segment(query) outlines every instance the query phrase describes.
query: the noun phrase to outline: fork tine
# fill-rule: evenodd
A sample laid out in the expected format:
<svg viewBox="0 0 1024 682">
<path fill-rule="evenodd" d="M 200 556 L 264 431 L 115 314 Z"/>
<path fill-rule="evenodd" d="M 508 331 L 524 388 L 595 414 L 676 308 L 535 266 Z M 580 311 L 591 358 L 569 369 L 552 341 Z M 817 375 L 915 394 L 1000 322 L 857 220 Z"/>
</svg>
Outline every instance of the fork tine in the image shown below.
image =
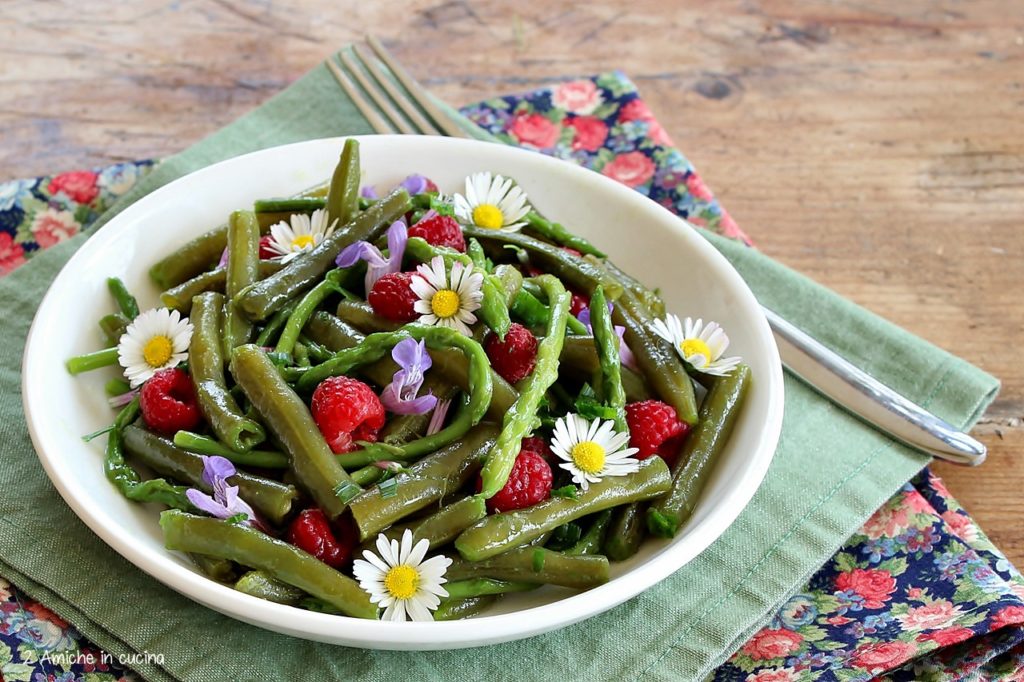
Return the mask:
<svg viewBox="0 0 1024 682">
<path fill-rule="evenodd" d="M 383 93 L 367 78 L 354 57 L 343 49 L 339 54 L 342 64 L 356 80 L 377 106 L 398 130 L 404 134 L 412 134 L 416 132 L 391 104 Z"/>
<path fill-rule="evenodd" d="M 384 47 L 375 36 L 369 34 L 366 38 L 371 48 L 386 66 L 390 69 L 412 97 L 435 122 L 445 135 L 452 137 L 469 137 L 454 120 L 434 104 L 424 89 L 394 58 Z"/>
<path fill-rule="evenodd" d="M 391 134 L 396 132 L 394 128 L 373 108 L 334 61 L 335 57 L 333 55 L 324 62 L 341 87 L 368 121 L 373 129 L 378 133 L 385 134 Z"/>
<path fill-rule="evenodd" d="M 398 88 L 391 79 L 386 76 L 372 58 L 368 58 L 361 53 L 357 46 L 353 45 L 352 49 L 355 56 L 363 65 L 369 73 L 406 115 L 422 134 L 431 135 L 441 135 L 440 131 L 419 111 L 409 97 Z"/>
</svg>

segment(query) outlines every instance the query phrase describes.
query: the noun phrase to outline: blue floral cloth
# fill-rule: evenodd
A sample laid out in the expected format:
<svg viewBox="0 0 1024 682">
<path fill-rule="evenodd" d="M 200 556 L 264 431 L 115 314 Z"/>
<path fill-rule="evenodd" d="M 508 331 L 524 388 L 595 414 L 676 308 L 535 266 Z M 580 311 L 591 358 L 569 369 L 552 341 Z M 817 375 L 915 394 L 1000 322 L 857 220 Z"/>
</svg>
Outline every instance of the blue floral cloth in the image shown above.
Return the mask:
<svg viewBox="0 0 1024 682">
<path fill-rule="evenodd" d="M 926 470 L 875 513 L 843 548 L 712 676 L 715 681 L 776 682 L 811 680 L 861 681 L 881 676 L 893 680 L 1024 679 L 1024 578 L 993 545 L 934 475 Z M 623 74 L 615 72 L 465 106 L 462 113 L 503 141 L 559 157 L 600 172 L 638 190 L 688 220 L 729 237 L 750 243 L 651 113 L 634 86 Z M 21 265 L 38 252 L 82 230 L 152 167 L 151 161 L 0 183 L 0 276 Z M 39 682 L 107 682 L 132 678 L 126 667 L 82 638 L 75 628 L 0 578 L 0 679 Z"/>
</svg>

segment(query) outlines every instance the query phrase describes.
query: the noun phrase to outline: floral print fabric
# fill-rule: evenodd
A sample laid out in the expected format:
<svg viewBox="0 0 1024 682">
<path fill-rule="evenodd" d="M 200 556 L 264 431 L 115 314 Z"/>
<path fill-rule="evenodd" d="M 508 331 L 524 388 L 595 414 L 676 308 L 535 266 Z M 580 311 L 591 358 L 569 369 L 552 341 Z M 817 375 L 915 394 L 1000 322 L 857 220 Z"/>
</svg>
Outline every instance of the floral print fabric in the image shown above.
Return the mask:
<svg viewBox="0 0 1024 682">
<path fill-rule="evenodd" d="M 788 682 L 802 680 L 860 681 L 878 677 L 894 680 L 1024 679 L 1024 578 L 992 544 L 934 475 L 926 470 L 875 513 L 842 549 L 778 610 L 769 624 L 752 636 L 711 678 L 723 682 Z M 615 72 L 464 107 L 463 114 L 503 141 L 581 164 L 638 190 L 690 222 L 750 244 L 652 114 L 625 75 Z M 11 271 L 40 251 L 78 233 L 149 170 L 153 162 L 145 161 L 0 184 L 0 276 Z M 108 682 L 133 678 L 130 672 L 85 640 L 74 628 L 0 579 L 0 680 L 42 682 Z"/>
</svg>

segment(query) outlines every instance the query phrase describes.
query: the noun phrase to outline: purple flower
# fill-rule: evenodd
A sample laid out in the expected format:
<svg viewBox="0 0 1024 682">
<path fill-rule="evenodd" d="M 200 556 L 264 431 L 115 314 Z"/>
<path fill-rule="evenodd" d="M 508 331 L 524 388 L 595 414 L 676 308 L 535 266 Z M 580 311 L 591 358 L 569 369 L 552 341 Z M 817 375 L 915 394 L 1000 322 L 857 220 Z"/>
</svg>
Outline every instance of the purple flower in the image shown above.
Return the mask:
<svg viewBox="0 0 1024 682">
<path fill-rule="evenodd" d="M 385 387 L 381 394 L 381 402 L 387 410 L 399 414 L 424 414 L 435 407 L 437 399 L 433 394 L 416 397 L 424 380 L 424 373 L 432 366 L 432 360 L 426 349 L 424 341 L 416 341 L 412 339 L 404 339 L 392 348 L 392 358 L 401 368 L 394 373 L 392 382 Z"/>
<path fill-rule="evenodd" d="M 426 435 L 432 435 L 440 431 L 442 428 L 452 401 L 448 398 L 437 402 L 427 428 Z"/>
<path fill-rule="evenodd" d="M 212 489 L 213 497 L 193 488 L 186 489 L 186 496 L 196 508 L 216 518 L 227 519 L 243 514 L 246 518 L 241 524 L 257 527 L 261 526 L 252 508 L 238 496 L 238 486 L 230 486 L 226 479 L 236 474 L 235 466 L 227 459 L 219 456 L 202 456 L 204 465 L 202 480 Z"/>
<path fill-rule="evenodd" d="M 218 262 L 217 268 L 223 268 L 227 266 L 228 260 L 228 250 L 229 249 L 225 248 Z"/>
<path fill-rule="evenodd" d="M 409 193 L 414 195 L 427 192 L 429 188 L 429 180 L 425 176 L 418 174 L 412 174 L 403 180 L 399 186 L 405 188 Z"/>
<path fill-rule="evenodd" d="M 139 395 L 141 389 L 137 388 L 115 396 L 113 396 L 108 398 L 108 403 L 110 406 L 115 408 L 122 407 L 132 402 L 135 397 Z"/>
<path fill-rule="evenodd" d="M 614 329 L 620 340 L 619 346 L 620 362 L 626 366 L 635 369 L 636 365 L 634 356 L 624 340 L 624 334 L 625 328 L 615 324 Z M 588 331 L 593 332 L 590 316 L 590 311 L 589 306 L 583 308 L 577 315 L 577 319 L 587 327 Z M 609 315 L 613 309 L 613 304 L 609 301 L 607 304 Z"/>
<path fill-rule="evenodd" d="M 360 191 L 360 197 L 368 199 L 379 199 L 379 196 L 373 186 L 363 186 Z"/>
<path fill-rule="evenodd" d="M 341 268 L 351 267 L 361 260 L 366 261 L 368 267 L 365 278 L 366 291 L 369 292 L 377 281 L 386 274 L 396 273 L 400 271 L 408 236 L 408 231 L 404 221 L 398 220 L 387 230 L 388 254 L 386 259 L 377 247 L 366 241 L 358 241 L 344 248 L 336 259 L 336 265 Z"/>
</svg>

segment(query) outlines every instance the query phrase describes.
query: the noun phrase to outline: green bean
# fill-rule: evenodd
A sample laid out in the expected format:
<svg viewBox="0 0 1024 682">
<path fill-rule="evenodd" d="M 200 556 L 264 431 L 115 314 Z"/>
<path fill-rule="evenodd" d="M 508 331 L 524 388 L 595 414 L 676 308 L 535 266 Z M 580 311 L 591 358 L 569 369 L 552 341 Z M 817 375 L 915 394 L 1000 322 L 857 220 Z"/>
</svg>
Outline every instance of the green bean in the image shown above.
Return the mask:
<svg viewBox="0 0 1024 682">
<path fill-rule="evenodd" d="M 337 221 L 338 225 L 346 225 L 355 218 L 358 211 L 359 190 L 361 177 L 359 144 L 357 140 L 350 138 L 345 140 L 339 161 L 334 171 L 326 201 L 329 222 Z"/>
<path fill-rule="evenodd" d="M 488 608 L 498 600 L 497 596 L 490 595 L 478 597 L 461 599 L 445 599 L 441 601 L 438 607 L 433 613 L 433 620 L 438 621 L 446 621 L 467 618 L 480 613 Z"/>
<path fill-rule="evenodd" d="M 108 288 L 117 305 L 121 313 L 130 320 L 134 320 L 140 313 L 138 303 L 134 296 L 130 293 L 122 280 L 116 277 L 111 277 L 107 279 Z"/>
<path fill-rule="evenodd" d="M 300 390 L 311 390 L 326 378 L 346 373 L 356 367 L 381 359 L 401 340 L 408 338 L 425 341 L 428 348 L 435 349 L 454 348 L 464 353 L 469 362 L 468 372 L 469 394 L 468 400 L 446 427 L 436 433 L 387 451 L 395 454 L 394 459 L 409 459 L 421 456 L 457 439 L 482 419 L 491 401 L 493 386 L 490 364 L 486 354 L 478 343 L 455 330 L 445 327 L 410 324 L 397 331 L 372 334 L 366 337 L 359 346 L 339 351 L 334 358 L 307 370 L 299 378 L 297 383 Z M 369 453 L 386 446 L 379 444 L 368 444 L 363 448 Z"/>
<path fill-rule="evenodd" d="M 528 230 L 535 233 L 545 239 L 561 246 L 573 249 L 583 254 L 590 254 L 603 258 L 604 254 L 582 237 L 577 236 L 560 224 L 548 220 L 535 211 L 530 211 L 526 217 Z"/>
<path fill-rule="evenodd" d="M 569 286 L 589 295 L 598 284 L 604 285 L 606 296 L 612 300 L 617 299 L 622 290 L 621 284 L 611 278 L 600 268 L 588 261 L 577 257 L 560 248 L 524 234 L 476 227 L 463 227 L 465 236 L 479 239 L 484 244 L 490 242 L 502 245 L 512 245 L 526 250 L 542 269 L 560 278 Z"/>
<path fill-rule="evenodd" d="M 524 283 L 524 287 L 517 292 L 510 308 L 511 312 L 524 321 L 528 327 L 537 328 L 542 328 L 546 326 L 549 320 L 550 314 L 549 308 L 527 289 L 527 283 Z M 575 316 L 569 316 L 567 320 L 567 328 L 571 333 L 581 335 L 589 334 L 587 329 Z"/>
<path fill-rule="evenodd" d="M 487 259 L 482 246 L 476 239 L 470 239 L 467 245 L 466 253 L 469 257 L 474 267 L 485 274 L 489 271 L 487 267 Z"/>
<path fill-rule="evenodd" d="M 309 356 L 308 350 L 305 345 L 297 341 L 294 345 L 293 351 L 294 361 L 297 366 L 301 368 L 307 368 L 312 366 Z"/>
<path fill-rule="evenodd" d="M 502 282 L 492 274 L 482 269 L 483 280 L 481 288 L 482 296 L 480 307 L 477 311 L 479 317 L 499 338 L 503 339 L 511 323 Z M 406 247 L 406 256 L 428 264 L 434 256 L 443 257 L 446 269 L 450 271 L 453 264 L 459 262 L 467 266 L 473 266 L 473 261 L 469 255 L 448 248 L 432 246 L 420 237 L 413 237 L 408 240 Z"/>
<path fill-rule="evenodd" d="M 568 555 L 587 555 L 599 553 L 607 535 L 614 510 L 607 509 L 596 514 L 591 524 L 578 542 L 563 552 Z"/>
<path fill-rule="evenodd" d="M 196 553 L 190 553 L 189 556 L 193 561 L 201 572 L 207 577 L 217 582 L 225 583 L 234 582 L 237 576 L 234 563 L 227 560 Z"/>
<path fill-rule="evenodd" d="M 338 462 L 325 441 L 303 401 L 288 385 L 263 351 L 255 345 L 244 345 L 234 349 L 231 361 L 231 372 L 253 406 L 262 417 L 269 430 L 281 444 L 289 459 L 290 468 L 299 483 L 329 518 L 335 518 L 345 510 L 347 501 L 360 490 Z"/>
<path fill-rule="evenodd" d="M 504 418 L 502 431 L 482 470 L 482 484 L 480 495 L 489 499 L 504 487 L 519 451 L 522 438 L 534 430 L 537 410 L 548 388 L 557 380 L 559 359 L 565 334 L 565 326 L 569 311 L 570 295 L 558 279 L 550 275 L 545 275 L 538 278 L 547 295 L 550 305 L 551 314 L 545 337 L 538 345 L 534 371 L 522 381 L 520 395 Z"/>
<path fill-rule="evenodd" d="M 647 515 L 648 530 L 654 535 L 661 537 L 673 537 L 680 527 L 693 513 L 699 496 L 712 472 L 714 463 L 730 437 L 750 383 L 750 371 L 747 365 L 738 365 L 729 375 L 716 378 L 702 404 L 698 424 L 694 430 L 685 440 L 675 467 L 671 490 L 652 504 Z"/>
<path fill-rule="evenodd" d="M 255 341 L 255 345 L 262 347 L 269 347 L 273 338 L 287 323 L 298 302 L 292 301 L 286 304 L 279 310 L 272 315 L 263 328 Z"/>
<path fill-rule="evenodd" d="M 203 273 L 163 292 L 160 296 L 161 303 L 166 307 L 173 310 L 177 310 L 183 314 L 189 314 L 193 297 L 207 291 L 224 292 L 226 277 L 226 268 L 219 267 Z M 260 278 L 264 278 L 280 270 L 284 265 L 278 261 L 272 260 L 259 260 L 258 271 Z"/>
<path fill-rule="evenodd" d="M 609 566 L 607 558 L 601 555 L 582 555 L 572 556 L 540 547 L 525 547 L 504 552 L 493 557 L 475 561 L 455 559 L 444 575 L 453 582 L 476 578 L 490 578 L 500 580 L 538 584 L 550 584 L 579 589 L 589 589 L 609 581 Z"/>
<path fill-rule="evenodd" d="M 272 602 L 289 605 L 297 605 L 307 594 L 299 589 L 279 580 L 266 571 L 248 571 L 235 583 L 234 588 L 240 592 Z"/>
<path fill-rule="evenodd" d="M 447 583 L 443 586 L 449 595 L 449 599 L 466 599 L 490 595 L 497 595 L 534 590 L 539 586 L 535 583 L 525 582 L 513 582 L 488 578 L 472 578 Z"/>
<path fill-rule="evenodd" d="M 326 199 L 318 197 L 294 197 L 292 198 L 275 198 L 259 199 L 254 202 L 253 210 L 256 214 L 267 213 L 281 213 L 289 215 L 303 213 L 311 213 L 318 209 L 326 207 Z"/>
<path fill-rule="evenodd" d="M 108 346 L 117 346 L 121 337 L 126 331 L 131 322 L 127 317 L 120 313 L 114 313 L 103 316 L 99 321 L 99 325 Z"/>
<path fill-rule="evenodd" d="M 163 479 L 153 479 L 142 481 L 138 473 L 125 461 L 123 447 L 125 429 L 139 415 L 139 398 L 135 397 L 116 417 L 113 429 L 109 432 L 104 461 L 104 470 L 106 478 L 115 485 L 125 498 L 137 502 L 154 502 L 185 510 L 191 510 L 192 506 L 185 494 L 186 487 L 172 485 Z"/>
<path fill-rule="evenodd" d="M 511 308 L 515 301 L 521 289 L 523 282 L 523 278 L 519 270 L 512 266 L 507 264 L 502 264 L 495 267 L 493 274 L 500 282 L 505 293 L 505 301 L 507 306 Z M 479 244 L 473 239 L 473 243 Z"/>
<path fill-rule="evenodd" d="M 624 561 L 636 553 L 645 535 L 645 528 L 644 521 L 646 509 L 646 504 L 635 502 L 616 509 L 604 545 L 605 554 L 613 561 Z"/>
<path fill-rule="evenodd" d="M 244 452 L 238 452 L 211 438 L 187 431 L 177 431 L 174 436 L 173 441 L 176 446 L 189 451 L 208 456 L 221 456 L 239 465 L 271 469 L 280 469 L 287 468 L 288 464 L 287 458 L 283 453 L 275 451 L 251 450 Z"/>
<path fill-rule="evenodd" d="M 391 418 L 378 435 L 378 440 L 388 445 L 402 446 L 422 436 L 426 430 L 432 417 L 432 410 L 421 414 L 400 414 Z M 423 394 L 431 393 L 439 400 L 451 400 L 455 398 L 459 391 L 457 387 L 449 385 L 439 373 L 429 371 L 420 390 Z"/>
<path fill-rule="evenodd" d="M 323 280 L 306 293 L 293 310 L 279 338 L 275 352 L 290 354 L 302 330 L 309 318 L 325 299 L 333 293 L 338 293 L 342 292 L 338 279 L 344 274 L 342 270 L 334 270 L 329 272 Z"/>
<path fill-rule="evenodd" d="M 654 497 L 667 491 L 671 484 L 671 475 L 665 462 L 659 457 L 652 457 L 640 462 L 638 471 L 618 477 L 605 477 L 599 482 L 590 484 L 588 490 L 580 492 L 576 499 L 552 497 L 531 507 L 490 516 L 463 532 L 455 541 L 455 546 L 465 559 L 475 561 L 487 558 L 524 544 L 564 523 L 622 504 Z"/>
<path fill-rule="evenodd" d="M 124 430 L 124 447 L 131 456 L 160 474 L 188 484 L 208 493 L 212 490 L 203 478 L 204 464 L 203 456 L 177 447 L 172 441 L 134 425 L 129 425 Z M 239 471 L 227 481 L 239 487 L 239 496 L 247 502 L 261 515 L 275 524 L 280 524 L 290 513 L 298 495 L 296 488 L 272 480 Z"/>
<path fill-rule="evenodd" d="M 601 370 L 593 336 L 566 336 L 560 358 L 561 367 L 562 371 L 575 370 L 588 379 Z M 620 377 L 628 402 L 636 402 L 649 399 L 651 395 L 650 389 L 643 376 L 625 366 L 620 366 Z"/>
<path fill-rule="evenodd" d="M 371 488 L 351 501 L 350 509 L 360 531 L 360 538 L 364 541 L 412 513 L 434 504 L 450 493 L 460 488 L 478 471 L 486 452 L 493 446 L 498 428 L 490 424 L 481 424 L 467 432 L 461 440 L 452 443 L 412 465 L 407 472 L 400 473 L 394 478 L 397 482 L 396 494 L 390 497 L 384 497 L 378 488 Z"/>
<path fill-rule="evenodd" d="M 106 349 L 73 357 L 67 360 L 65 364 L 67 369 L 70 374 L 75 375 L 85 372 L 116 364 L 118 363 L 118 351 L 117 347 L 112 347 Z"/>
<path fill-rule="evenodd" d="M 224 349 L 227 354 L 235 347 L 249 342 L 252 330 L 251 322 L 236 308 L 235 299 L 244 288 L 251 285 L 258 280 L 259 249 L 260 233 L 254 213 L 250 211 L 234 211 L 228 221 L 227 244 L 228 259 L 226 267 L 225 295 L 226 299 L 223 326 Z"/>
<path fill-rule="evenodd" d="M 424 539 L 428 540 L 430 551 L 450 542 L 464 530 L 484 518 L 487 512 L 484 500 L 476 496 L 469 496 L 447 505 L 430 515 L 412 522 L 394 525 L 382 533 L 390 539 L 400 539 L 406 529 L 412 530 L 414 543 Z M 369 548 L 376 538 L 370 538 L 365 546 Z"/>
<path fill-rule="evenodd" d="M 392 321 L 377 315 L 369 303 L 344 299 L 338 303 L 336 311 L 337 318 L 363 332 L 388 331 L 393 331 L 403 326 L 401 322 Z"/>
<path fill-rule="evenodd" d="M 161 514 L 160 521 L 167 549 L 202 553 L 229 559 L 245 566 L 265 571 L 275 578 L 294 586 L 340 609 L 347 615 L 360 618 L 377 619 L 378 610 L 356 581 L 333 569 L 306 552 L 257 530 L 215 519 L 196 516 L 176 511 L 168 511 Z"/>
<path fill-rule="evenodd" d="M 111 397 L 123 395 L 131 390 L 130 385 L 127 381 L 121 378 L 117 378 L 106 381 L 104 388 L 106 394 Z"/>
<path fill-rule="evenodd" d="M 369 464 L 350 472 L 350 476 L 355 483 L 361 487 L 367 487 L 375 484 L 381 480 L 388 471 L 374 464 Z"/>
<path fill-rule="evenodd" d="M 647 309 L 650 315 L 654 317 L 664 317 L 666 310 L 665 304 L 659 294 L 648 288 L 639 281 L 618 267 L 608 259 L 601 264 L 610 274 L 616 278 L 641 301 Z"/>
<path fill-rule="evenodd" d="M 359 240 L 371 241 L 396 219 L 405 213 L 410 204 L 409 194 L 403 189 L 398 189 L 389 196 L 341 227 L 311 250 L 296 257 L 278 272 L 247 287 L 237 298 L 236 305 L 253 320 L 263 320 L 284 306 L 286 302 L 312 285 L 334 266 L 334 260 L 343 248 Z"/>
<path fill-rule="evenodd" d="M 149 275 L 152 281 L 162 290 L 169 289 L 199 275 L 217 264 L 227 244 L 227 225 L 223 225 L 195 238 L 165 257 L 150 268 Z"/>
<path fill-rule="evenodd" d="M 595 344 L 601 368 L 600 399 L 616 411 L 614 419 L 616 430 L 622 433 L 629 433 L 625 413 L 626 397 L 621 378 L 619 346 L 620 341 L 613 327 L 610 315 L 607 308 L 602 286 L 597 286 L 592 294 L 590 303 L 591 319 Z"/>
</svg>

